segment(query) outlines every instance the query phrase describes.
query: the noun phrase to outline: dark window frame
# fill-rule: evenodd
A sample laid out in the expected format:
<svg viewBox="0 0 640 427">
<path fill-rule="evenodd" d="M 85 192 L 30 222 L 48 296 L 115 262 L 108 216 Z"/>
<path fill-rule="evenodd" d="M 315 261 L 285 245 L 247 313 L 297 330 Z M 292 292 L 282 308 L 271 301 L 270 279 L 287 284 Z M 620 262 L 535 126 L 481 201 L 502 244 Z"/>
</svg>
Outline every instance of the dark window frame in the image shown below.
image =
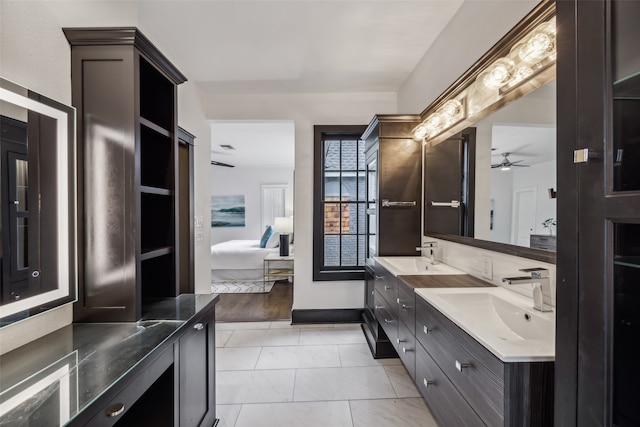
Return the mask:
<svg viewBox="0 0 640 427">
<path fill-rule="evenodd" d="M 314 130 L 314 146 L 313 150 L 314 158 L 313 215 L 313 281 L 364 280 L 364 265 L 355 267 L 325 266 L 324 261 L 324 207 L 325 203 L 324 198 L 324 141 L 326 137 L 346 137 L 359 140 L 368 126 L 362 125 L 315 125 Z M 352 201 L 349 203 L 366 204 L 366 190 L 363 200 Z M 355 236 L 366 236 L 366 231 L 362 233 L 358 231 Z M 366 162 L 364 162 L 362 172 L 366 172 Z"/>
</svg>

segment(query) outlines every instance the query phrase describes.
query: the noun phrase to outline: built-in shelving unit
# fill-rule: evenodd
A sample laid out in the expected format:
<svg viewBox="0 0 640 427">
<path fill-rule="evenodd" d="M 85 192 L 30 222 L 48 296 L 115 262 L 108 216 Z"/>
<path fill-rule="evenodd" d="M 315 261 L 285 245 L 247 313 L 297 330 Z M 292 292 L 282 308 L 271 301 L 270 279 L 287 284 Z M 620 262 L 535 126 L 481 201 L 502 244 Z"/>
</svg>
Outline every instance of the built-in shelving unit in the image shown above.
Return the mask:
<svg viewBox="0 0 640 427">
<path fill-rule="evenodd" d="M 172 297 L 180 293 L 179 216 L 177 94 L 177 85 L 187 80 L 136 28 L 65 28 L 64 32 L 72 47 L 72 77 L 73 103 L 78 109 L 79 170 L 83 171 L 80 186 L 84 215 L 80 215 L 81 281 L 80 298 L 74 310 L 76 321 L 134 321 L 142 317 L 142 301 L 147 298 Z"/>
</svg>

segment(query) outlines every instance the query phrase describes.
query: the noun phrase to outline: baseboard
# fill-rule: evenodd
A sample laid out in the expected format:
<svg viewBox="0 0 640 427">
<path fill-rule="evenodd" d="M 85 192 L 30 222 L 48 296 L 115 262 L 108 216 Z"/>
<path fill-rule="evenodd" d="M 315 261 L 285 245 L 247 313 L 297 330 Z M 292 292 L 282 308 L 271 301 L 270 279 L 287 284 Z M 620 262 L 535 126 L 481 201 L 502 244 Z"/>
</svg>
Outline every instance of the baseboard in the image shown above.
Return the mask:
<svg viewBox="0 0 640 427">
<path fill-rule="evenodd" d="M 318 324 L 325 323 L 361 323 L 363 310 L 361 309 L 320 309 L 298 310 L 293 309 L 291 314 L 292 318 L 292 324 L 305 324 L 314 323 Z"/>
</svg>

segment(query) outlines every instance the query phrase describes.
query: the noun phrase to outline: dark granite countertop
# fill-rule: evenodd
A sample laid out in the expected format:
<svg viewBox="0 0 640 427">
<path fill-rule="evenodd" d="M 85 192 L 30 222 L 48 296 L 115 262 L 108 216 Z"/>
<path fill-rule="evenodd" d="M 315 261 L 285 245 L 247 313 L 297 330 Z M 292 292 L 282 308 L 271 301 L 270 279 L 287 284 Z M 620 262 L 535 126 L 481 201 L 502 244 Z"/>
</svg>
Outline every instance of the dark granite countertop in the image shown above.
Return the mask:
<svg viewBox="0 0 640 427">
<path fill-rule="evenodd" d="M 71 420 L 156 349 L 162 351 L 162 346 L 192 318 L 203 310 L 212 308 L 220 298 L 216 295 L 200 295 L 186 294 L 177 297 L 151 301 L 144 304 L 144 316 L 139 322 L 107 323 L 73 323 L 10 352 L 0 356 L 0 425 L 29 425 L 29 420 L 40 425 L 62 425 Z M 56 417 L 49 417 L 41 424 L 35 419 L 54 412 Z M 47 408 L 42 406 L 51 406 L 52 401 L 58 402 L 57 407 Z M 55 394 L 60 395 L 54 399 L 49 398 Z"/>
<path fill-rule="evenodd" d="M 494 285 L 467 274 L 463 274 L 459 275 L 404 275 L 398 276 L 403 282 L 413 288 L 450 288 L 473 287 L 493 287 Z"/>
</svg>

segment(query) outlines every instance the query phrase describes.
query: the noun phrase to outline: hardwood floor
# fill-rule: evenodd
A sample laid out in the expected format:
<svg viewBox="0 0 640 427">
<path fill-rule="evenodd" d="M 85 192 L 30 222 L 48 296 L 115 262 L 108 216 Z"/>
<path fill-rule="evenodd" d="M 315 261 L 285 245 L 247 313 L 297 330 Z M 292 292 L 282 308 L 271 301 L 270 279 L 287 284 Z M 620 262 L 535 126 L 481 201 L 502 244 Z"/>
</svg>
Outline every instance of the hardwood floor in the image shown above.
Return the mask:
<svg viewBox="0 0 640 427">
<path fill-rule="evenodd" d="M 291 319 L 291 310 L 293 298 L 293 284 L 283 280 L 275 283 L 270 293 L 240 294 L 220 294 L 220 300 L 216 307 L 216 322 L 222 322 L 266 321 L 277 320 L 286 320 Z"/>
</svg>

